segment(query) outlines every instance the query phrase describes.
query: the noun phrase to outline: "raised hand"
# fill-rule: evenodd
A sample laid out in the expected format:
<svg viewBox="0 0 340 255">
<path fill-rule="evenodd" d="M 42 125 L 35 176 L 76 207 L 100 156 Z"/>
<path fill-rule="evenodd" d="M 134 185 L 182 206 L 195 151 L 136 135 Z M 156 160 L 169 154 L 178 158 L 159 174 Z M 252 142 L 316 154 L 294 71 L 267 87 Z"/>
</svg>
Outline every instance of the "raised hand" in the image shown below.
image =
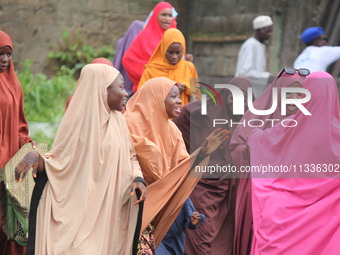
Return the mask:
<svg viewBox="0 0 340 255">
<path fill-rule="evenodd" d="M 229 135 L 230 132 L 226 130 L 221 130 L 223 129 L 219 128 L 215 130 L 206 138 L 206 139 L 201 148 L 201 153 L 206 156 L 208 156 L 216 150 L 217 150 L 222 143 L 224 141 L 228 139 Z"/>
<path fill-rule="evenodd" d="M 33 168 L 32 174 L 35 179 L 37 177 L 37 173 L 40 172 L 44 171 L 45 167 L 44 166 L 44 160 L 37 151 L 32 151 L 28 153 L 25 156 L 16 167 L 15 170 L 15 179 L 16 181 L 23 180 L 26 176 L 28 171 L 32 168 Z"/>
</svg>

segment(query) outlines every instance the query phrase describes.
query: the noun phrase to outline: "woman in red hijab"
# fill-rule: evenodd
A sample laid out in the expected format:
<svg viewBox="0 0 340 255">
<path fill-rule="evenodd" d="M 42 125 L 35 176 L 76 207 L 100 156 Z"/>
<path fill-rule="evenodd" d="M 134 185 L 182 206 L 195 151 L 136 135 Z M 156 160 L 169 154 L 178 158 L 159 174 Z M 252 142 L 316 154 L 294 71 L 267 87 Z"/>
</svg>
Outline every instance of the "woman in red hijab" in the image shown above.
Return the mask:
<svg viewBox="0 0 340 255">
<path fill-rule="evenodd" d="M 161 39 L 163 34 L 167 29 L 172 28 L 176 28 L 176 21 L 172 14 L 173 7 L 170 3 L 164 2 L 160 2 L 154 7 L 153 12 L 146 26 L 139 34 L 131 44 L 129 48 L 124 55 L 122 60 L 124 68 L 126 69 L 127 73 L 133 84 L 133 91 L 135 92 L 137 89 L 139 81 L 142 75 L 144 69 L 144 65 L 147 64 L 150 58 Z"/>
<path fill-rule="evenodd" d="M 6 192 L 3 178 L 3 169 L 6 164 L 17 151 L 26 143 L 31 142 L 33 147 L 36 147 L 35 143 L 28 135 L 28 126 L 24 115 L 23 102 L 23 92 L 14 70 L 14 66 L 12 60 L 13 48 L 11 38 L 4 32 L 0 30 L 0 92 L 1 96 L 0 105 L 0 191 L 1 195 L 0 200 L 0 224 L 1 228 L 0 233 L 0 254 L 25 254 L 25 248 L 12 240 L 8 240 L 8 238 L 3 231 L 2 225 L 3 223 L 3 213 L 6 195 L 3 194 Z"/>
</svg>

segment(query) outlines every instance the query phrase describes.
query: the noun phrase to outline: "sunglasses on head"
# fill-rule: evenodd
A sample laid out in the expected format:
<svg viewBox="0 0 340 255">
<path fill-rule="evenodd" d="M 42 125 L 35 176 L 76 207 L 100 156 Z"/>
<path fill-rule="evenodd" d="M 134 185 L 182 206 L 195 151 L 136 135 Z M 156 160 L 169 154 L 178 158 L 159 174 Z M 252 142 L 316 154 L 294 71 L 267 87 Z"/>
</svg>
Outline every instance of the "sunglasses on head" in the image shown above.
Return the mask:
<svg viewBox="0 0 340 255">
<path fill-rule="evenodd" d="M 294 69 L 296 68 L 289 66 L 287 66 L 283 68 L 278 77 L 278 78 L 282 76 L 283 73 L 289 74 L 290 75 L 294 75 L 298 70 L 298 74 L 302 76 L 308 76 L 310 73 L 309 69 L 304 68 Z"/>
</svg>

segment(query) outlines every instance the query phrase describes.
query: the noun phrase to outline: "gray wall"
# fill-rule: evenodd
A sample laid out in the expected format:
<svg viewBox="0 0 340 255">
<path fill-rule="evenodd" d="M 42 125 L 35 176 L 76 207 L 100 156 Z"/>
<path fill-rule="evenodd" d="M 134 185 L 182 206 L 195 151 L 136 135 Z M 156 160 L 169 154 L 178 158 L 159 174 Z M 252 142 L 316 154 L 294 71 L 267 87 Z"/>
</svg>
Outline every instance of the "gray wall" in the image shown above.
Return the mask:
<svg viewBox="0 0 340 255">
<path fill-rule="evenodd" d="M 183 30 L 189 39 L 189 49 L 195 56 L 195 63 L 201 78 L 211 82 L 219 82 L 227 80 L 234 75 L 238 52 L 243 41 L 253 34 L 252 23 L 253 18 L 259 15 L 269 15 L 273 18 L 274 26 L 273 37 L 271 41 L 268 45 L 268 70 L 274 75 L 284 66 L 293 65 L 294 60 L 305 47 L 300 40 L 300 34 L 306 27 L 313 26 L 323 26 L 331 39 L 330 45 L 340 45 L 340 17 L 337 17 L 340 10 L 340 1 L 332 0 L 222 0 L 203 1 L 192 1 L 181 4 L 188 15 L 185 16 L 180 22 L 183 26 Z M 330 69 L 335 76 L 339 76 L 339 67 Z"/>
<path fill-rule="evenodd" d="M 271 42 L 268 46 L 268 68 L 274 75 L 282 66 L 292 65 L 294 60 L 304 47 L 300 40 L 300 35 L 304 28 L 311 26 L 320 25 L 325 27 L 327 33 L 331 35 L 333 45 L 339 45 L 340 23 L 340 18 L 337 18 L 340 9 L 338 0 L 195 0 L 170 0 L 179 13 L 178 19 L 178 27 L 186 35 L 188 46 L 188 51 L 195 55 L 195 64 L 202 79 L 223 81 L 234 74 L 238 51 L 243 41 L 253 33 L 251 22 L 254 17 L 264 14 L 272 16 L 274 23 L 274 35 Z M 35 61 L 34 71 L 39 72 L 44 70 L 48 53 L 59 43 L 62 31 L 66 30 L 73 31 L 78 30 L 82 33 L 85 43 L 97 49 L 106 43 L 114 47 L 117 39 L 122 36 L 133 19 L 145 20 L 149 12 L 158 1 L 146 0 L 0 0 L 0 28 L 10 34 L 14 42 L 15 51 L 14 59 L 18 68 L 24 59 L 28 58 Z"/>
</svg>

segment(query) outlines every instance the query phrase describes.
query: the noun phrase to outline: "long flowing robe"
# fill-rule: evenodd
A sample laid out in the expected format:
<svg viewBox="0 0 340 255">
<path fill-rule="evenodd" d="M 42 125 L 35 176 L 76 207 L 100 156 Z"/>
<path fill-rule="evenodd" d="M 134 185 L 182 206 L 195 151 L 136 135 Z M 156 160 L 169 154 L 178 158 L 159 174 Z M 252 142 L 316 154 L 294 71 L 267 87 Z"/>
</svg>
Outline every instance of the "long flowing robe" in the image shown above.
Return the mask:
<svg viewBox="0 0 340 255">
<path fill-rule="evenodd" d="M 340 161 L 340 109 L 336 83 L 332 76 L 325 72 L 314 72 L 305 80 L 304 87 L 311 92 L 311 99 L 303 105 L 312 115 L 305 115 L 300 111 L 288 118 L 297 121 L 297 126 L 288 128 L 278 124 L 271 128 L 264 130 L 257 129 L 252 132 L 249 138 L 249 142 L 252 166 L 282 166 L 286 167 L 297 166 L 297 171 L 271 173 L 260 175 L 252 175 L 254 232 L 254 240 L 251 254 L 285 254 L 289 255 L 302 254 L 315 254 L 326 255 L 339 253 L 340 245 L 339 241 L 340 235 L 340 173 L 334 169 L 339 169 Z M 314 163 L 315 171 L 311 171 Z M 311 170 L 306 173 L 307 167 Z"/>
<path fill-rule="evenodd" d="M 132 244 L 137 221 L 138 207 L 134 205 L 136 198 L 130 196 L 130 188 L 134 179 L 142 175 L 134 150 L 129 132 L 124 118 L 120 112 L 110 110 L 107 100 L 107 87 L 111 85 L 120 72 L 106 64 L 89 64 L 83 68 L 72 99 L 58 129 L 52 150 L 44 155 L 46 172 L 48 180 L 42 194 L 37 212 L 35 254 L 39 255 L 52 254 L 127 254 L 132 254 Z"/>
<path fill-rule="evenodd" d="M 0 73 L 0 93 L 1 97 L 0 104 L 0 171 L 12 157 L 23 145 L 31 140 L 28 134 L 28 125 L 24 115 L 24 101 L 22 88 L 14 70 L 13 60 L 10 60 L 9 66 L 5 70 L 4 72 Z M 23 247 L 13 241 L 8 240 L 1 227 L 0 234 L 0 254 L 25 254 L 25 247 Z M 4 32 L 0 30 L 0 48 L 7 46 L 13 49 L 12 41 L 8 35 Z M 4 190 L 4 183 L 0 181 L 0 189 Z M 0 216 L 4 208 L 0 207 Z M 0 227 L 2 224 L 2 216 L 0 218 Z M 0 197 L 0 203 L 4 198 L 5 197 Z"/>
<path fill-rule="evenodd" d="M 235 255 L 247 255 L 250 253 L 252 241 L 252 217 L 251 186 L 251 182 L 249 174 L 245 173 L 241 177 L 238 184 L 237 191 L 235 214 L 235 222 L 234 247 L 233 251 Z M 230 142 L 230 146 L 232 153 L 232 159 L 234 164 L 239 170 L 241 166 L 249 166 L 250 164 L 246 151 L 249 135 L 254 128 L 246 124 L 245 126 L 240 125 L 236 128 L 234 133 Z M 281 88 L 286 87 L 295 82 L 302 84 L 306 78 L 297 74 L 291 75 L 283 73 L 279 78 L 279 74 L 260 97 L 255 100 L 253 104 L 255 109 L 262 110 L 269 109 L 272 105 L 272 89 L 276 87 L 279 96 L 281 92 Z M 267 119 L 274 119 L 281 120 L 286 117 L 280 114 L 281 109 L 280 106 L 281 101 L 278 99 L 278 107 L 272 114 L 259 116 L 254 114 L 249 111 L 246 112 L 240 122 L 242 123 L 252 119 L 256 119 L 264 121 L 264 124 L 261 128 L 266 129 L 272 126 L 271 121 L 265 121 Z"/>
<path fill-rule="evenodd" d="M 227 254 L 232 254 L 233 248 L 236 189 L 237 179 L 232 175 L 218 173 L 214 175 L 210 174 L 203 177 L 198 183 L 190 196 L 195 206 L 196 210 L 206 215 L 206 223 L 202 224 L 196 230 L 187 231 L 186 246 L 186 254 L 190 255 Z M 207 101 L 207 116 L 201 115 L 201 101 L 197 101 L 189 104 L 183 107 L 180 116 L 173 120 L 182 132 L 188 151 L 193 151 L 204 142 L 205 138 L 215 129 L 219 127 L 230 131 L 229 135 L 231 138 L 236 125 L 229 124 L 234 117 L 227 106 L 227 99 L 230 92 L 226 89 L 220 89 L 218 93 L 223 103 L 215 105 L 212 99 Z M 233 165 L 229 146 L 230 138 L 220 146 L 218 150 L 211 155 L 208 165 L 213 167 L 220 166 L 220 167 Z M 246 78 L 236 77 L 228 83 L 238 86 L 244 93 L 247 93 L 247 89 L 253 85 Z M 213 119 L 224 119 L 228 120 L 228 124 L 213 127 Z"/>
<path fill-rule="evenodd" d="M 169 229 L 179 213 L 185 201 L 189 196 L 194 187 L 199 180 L 200 175 L 190 176 L 190 169 L 192 164 L 196 159 L 200 149 L 196 150 L 191 156 L 187 153 L 181 133 L 174 123 L 168 117 L 166 111 L 164 102 L 170 90 L 177 83 L 164 77 L 149 79 L 141 89 L 137 91 L 127 104 L 127 109 L 125 116 L 131 133 L 137 156 L 141 166 L 144 178 L 148 185 L 147 190 L 148 194 L 144 204 L 142 231 L 146 228 L 150 222 L 154 220 L 155 234 L 156 244 L 158 245 Z M 206 164 L 208 157 L 199 164 Z"/>
<path fill-rule="evenodd" d="M 254 85 L 254 93 L 256 99 L 264 92 L 267 87 L 270 74 L 267 70 L 266 45 L 260 42 L 254 37 L 250 37 L 243 43 L 240 49 L 238 56 L 236 68 L 235 76 L 244 76 L 251 80 Z"/>
</svg>

